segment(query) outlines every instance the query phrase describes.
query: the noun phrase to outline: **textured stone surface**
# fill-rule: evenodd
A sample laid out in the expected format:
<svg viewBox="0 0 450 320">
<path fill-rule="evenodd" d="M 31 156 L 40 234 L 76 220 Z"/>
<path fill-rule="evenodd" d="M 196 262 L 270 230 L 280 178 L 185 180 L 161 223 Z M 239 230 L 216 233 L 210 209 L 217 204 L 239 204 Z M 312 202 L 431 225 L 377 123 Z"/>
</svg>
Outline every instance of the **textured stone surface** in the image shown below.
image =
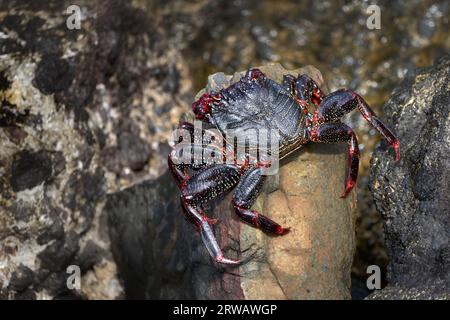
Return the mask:
<svg viewBox="0 0 450 320">
<path fill-rule="evenodd" d="M 350 297 L 350 271 L 355 243 L 354 237 L 355 199 L 354 191 L 346 200 L 339 197 L 344 187 L 346 164 L 345 146 L 307 146 L 284 161 L 280 172 L 279 181 L 275 175 L 267 184 L 268 195 L 262 195 L 255 206 L 282 224 L 292 228 L 291 233 L 283 237 L 273 238 L 240 222 L 235 215 L 230 204 L 230 194 L 211 206 L 207 211 L 221 222 L 215 226 L 215 234 L 227 257 L 235 258 L 241 257 L 250 261 L 238 268 L 225 268 L 214 264 L 192 226 L 184 220 L 179 203 L 179 191 L 167 173 L 155 181 L 146 182 L 109 196 L 105 209 L 109 217 L 111 239 L 114 255 L 125 284 L 126 295 L 131 298 L 262 299 L 304 299 L 311 298 L 342 299 Z M 213 90 L 239 79 L 240 74 L 229 76 L 219 73 L 209 77 L 207 89 Z M 279 64 L 260 67 L 267 75 L 279 81 L 286 72 Z M 320 73 L 313 66 L 298 70 L 292 70 L 292 74 L 307 72 L 322 84 Z"/>
<path fill-rule="evenodd" d="M 187 110 L 186 96 L 191 89 L 183 61 L 145 12 L 123 1 L 77 1 L 82 13 L 81 28 L 72 30 L 67 29 L 65 10 L 73 1 L 0 1 L 0 298 L 114 298 L 122 296 L 123 291 L 116 274 L 116 266 L 109 251 L 109 241 L 104 218 L 101 214 L 106 194 L 131 185 L 139 180 L 158 176 L 166 161 L 161 156 L 161 142 L 181 112 Z M 82 290 L 77 292 L 68 290 L 66 286 L 66 267 L 71 264 L 79 264 L 82 274 Z"/>
<path fill-rule="evenodd" d="M 371 188 L 377 208 L 383 217 L 386 236 L 386 243 L 390 252 L 390 260 L 387 277 L 389 284 L 386 288 L 369 296 L 373 299 L 392 298 L 419 299 L 450 298 L 450 156 L 450 55 L 446 55 L 429 68 L 420 70 L 408 76 L 401 86 L 395 90 L 392 97 L 385 107 L 388 119 L 392 119 L 393 127 L 401 141 L 402 157 L 400 163 L 394 163 L 387 153 L 385 145 L 379 146 L 372 158 Z"/>
<path fill-rule="evenodd" d="M 354 227 L 356 215 L 355 191 L 351 193 L 347 199 L 341 199 L 345 170 L 346 170 L 345 147 L 337 146 L 312 145 L 282 162 L 279 175 L 279 189 L 260 198 L 259 204 L 260 210 L 275 220 L 291 228 L 291 232 L 284 237 L 276 238 L 265 237 L 248 226 L 242 228 L 241 245 L 253 243 L 265 257 L 251 262 L 241 268 L 242 278 L 241 282 L 244 289 L 245 296 L 250 299 L 350 299 L 350 272 L 355 248 Z M 256 290 L 262 286 L 266 288 L 272 287 L 274 290 Z"/>
</svg>

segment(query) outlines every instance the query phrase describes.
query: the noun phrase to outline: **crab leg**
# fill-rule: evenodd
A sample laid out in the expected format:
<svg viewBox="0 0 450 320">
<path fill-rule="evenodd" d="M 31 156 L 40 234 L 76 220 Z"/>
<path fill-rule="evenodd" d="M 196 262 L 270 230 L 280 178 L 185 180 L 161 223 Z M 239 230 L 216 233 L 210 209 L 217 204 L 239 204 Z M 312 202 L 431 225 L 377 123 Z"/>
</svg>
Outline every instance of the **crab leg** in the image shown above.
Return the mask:
<svg viewBox="0 0 450 320">
<path fill-rule="evenodd" d="M 292 94 L 299 106 L 303 111 L 305 113 L 309 113 L 308 106 L 311 102 L 314 106 L 318 107 L 322 101 L 325 95 L 321 90 L 315 81 L 306 74 L 302 74 L 296 78 L 291 75 L 284 75 L 283 78 L 282 86 L 288 91 Z"/>
<path fill-rule="evenodd" d="M 306 74 L 302 74 L 295 80 L 294 87 L 296 94 L 297 99 L 313 103 L 315 106 L 319 106 L 325 96 L 325 95 L 321 90 L 315 81 Z"/>
<path fill-rule="evenodd" d="M 214 163 L 223 163 L 224 149 L 218 145 L 212 145 L 204 146 L 200 143 L 194 141 L 193 144 L 180 143 L 174 146 L 168 156 L 168 166 L 170 171 L 176 180 L 179 187 L 181 187 L 181 183 L 188 178 L 187 169 L 197 170 L 207 165 Z M 191 141 L 194 134 L 194 125 L 188 122 L 180 121 L 178 129 L 188 130 L 191 136 Z M 210 135 L 214 136 L 213 132 L 207 130 L 203 130 L 202 134 L 207 131 Z M 183 152 L 189 152 L 189 155 L 184 155 Z M 213 154 L 215 158 L 211 158 Z"/>
<path fill-rule="evenodd" d="M 168 165 L 171 172 L 176 179 L 180 183 L 188 178 L 187 169 L 198 170 L 206 166 L 213 164 L 220 164 L 224 162 L 224 150 L 215 146 L 205 146 L 194 144 L 188 147 L 181 145 L 176 145 L 171 151 L 168 157 Z M 189 155 L 183 155 L 182 152 L 189 152 Z"/>
<path fill-rule="evenodd" d="M 240 176 L 239 168 L 237 166 L 228 164 L 222 164 L 220 165 L 215 165 L 203 168 L 194 175 L 181 184 L 181 201 L 184 211 L 188 220 L 194 224 L 201 235 L 204 244 L 212 258 L 219 263 L 234 265 L 238 264 L 242 261 L 225 258 L 219 246 L 211 228 L 212 224 L 216 223 L 215 219 L 208 218 L 199 208 L 204 204 L 231 189 L 238 183 Z"/>
<path fill-rule="evenodd" d="M 195 225 L 197 230 L 200 234 L 203 242 L 207 250 L 210 255 L 216 262 L 224 264 L 233 265 L 237 265 L 241 263 L 241 260 L 236 260 L 225 258 L 222 251 L 219 246 L 211 228 L 211 225 L 215 224 L 218 221 L 207 217 L 185 201 L 182 200 L 182 207 L 185 214 L 188 220 Z"/>
<path fill-rule="evenodd" d="M 320 105 L 318 113 L 318 121 L 326 122 L 335 121 L 341 118 L 342 116 L 351 111 L 356 107 L 358 108 L 364 118 L 386 139 L 389 144 L 393 147 L 396 161 L 400 160 L 400 143 L 396 136 L 388 129 L 376 115 L 361 96 L 354 92 L 346 89 L 342 89 L 332 93 L 324 98 L 324 99 Z"/>
<path fill-rule="evenodd" d="M 341 197 L 343 198 L 347 196 L 353 188 L 355 186 L 357 178 L 359 165 L 359 157 L 360 155 L 356 136 L 352 129 L 343 123 L 335 122 L 337 123 L 325 123 L 314 129 L 309 129 L 310 140 L 316 142 L 334 143 L 337 142 L 347 142 L 349 146 L 348 149 L 348 164 L 345 190 Z"/>
<path fill-rule="evenodd" d="M 244 221 L 268 233 L 275 235 L 281 235 L 286 234 L 289 230 L 289 228 L 283 228 L 277 223 L 256 211 L 250 209 L 253 204 L 260 193 L 266 177 L 261 174 L 262 169 L 256 167 L 245 172 L 236 188 L 232 201 L 236 214 Z"/>
</svg>

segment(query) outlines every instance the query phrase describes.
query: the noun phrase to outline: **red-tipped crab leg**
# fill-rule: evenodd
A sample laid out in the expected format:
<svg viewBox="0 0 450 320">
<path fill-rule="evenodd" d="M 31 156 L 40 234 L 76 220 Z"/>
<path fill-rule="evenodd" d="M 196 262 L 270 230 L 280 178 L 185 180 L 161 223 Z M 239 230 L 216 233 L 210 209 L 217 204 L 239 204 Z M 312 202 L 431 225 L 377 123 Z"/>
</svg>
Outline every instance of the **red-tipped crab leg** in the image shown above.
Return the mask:
<svg viewBox="0 0 450 320">
<path fill-rule="evenodd" d="M 194 224 L 200 233 L 204 244 L 212 258 L 219 263 L 231 265 L 237 265 L 242 261 L 225 258 L 222 251 L 219 246 L 210 226 L 215 223 L 215 220 L 208 218 L 204 213 L 200 211 L 202 204 L 206 203 L 221 194 L 231 189 L 238 183 L 240 176 L 240 171 L 237 166 L 229 164 L 221 164 L 203 168 L 182 184 L 181 189 L 181 202 L 187 219 Z"/>
<path fill-rule="evenodd" d="M 332 143 L 339 142 L 347 142 L 349 146 L 348 149 L 348 164 L 345 190 L 341 197 L 346 197 L 356 184 L 359 165 L 359 157 L 360 155 L 356 136 L 352 129 L 345 124 L 337 122 L 338 123 L 325 123 L 316 128 L 313 127 L 309 129 L 309 138 L 311 141 L 318 142 Z"/>
<path fill-rule="evenodd" d="M 216 262 L 224 264 L 233 265 L 237 265 L 241 263 L 241 260 L 236 260 L 225 258 L 221 249 L 217 242 L 217 241 L 210 226 L 218 222 L 214 219 L 209 218 L 205 215 L 201 213 L 195 208 L 189 204 L 187 200 L 182 198 L 182 207 L 187 219 L 195 225 L 201 236 L 203 242 L 207 250 L 210 255 Z"/>
<path fill-rule="evenodd" d="M 400 143 L 396 136 L 387 128 L 368 105 L 362 97 L 353 91 L 345 89 L 341 89 L 330 94 L 325 97 L 320 105 L 318 115 L 318 122 L 329 122 L 337 120 L 347 113 L 351 111 L 357 106 L 362 115 L 387 141 L 393 148 L 396 162 L 400 159 Z"/>
<path fill-rule="evenodd" d="M 236 188 L 233 198 L 233 204 L 236 214 L 244 221 L 262 230 L 267 233 L 274 235 L 283 235 L 289 232 L 289 228 L 284 228 L 274 221 L 254 210 L 250 209 L 261 191 L 266 178 L 262 174 L 262 169 L 257 167 L 256 167 L 245 172 Z"/>
</svg>

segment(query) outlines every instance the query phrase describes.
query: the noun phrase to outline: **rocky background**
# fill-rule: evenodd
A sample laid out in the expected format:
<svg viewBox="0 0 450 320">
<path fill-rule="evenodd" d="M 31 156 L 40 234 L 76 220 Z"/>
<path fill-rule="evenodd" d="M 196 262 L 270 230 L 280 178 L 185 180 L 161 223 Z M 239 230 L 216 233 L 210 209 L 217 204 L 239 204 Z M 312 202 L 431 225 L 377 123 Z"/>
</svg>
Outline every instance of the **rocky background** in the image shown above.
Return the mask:
<svg viewBox="0 0 450 320">
<path fill-rule="evenodd" d="M 100 215 L 107 195 L 142 180 L 158 176 L 165 166 L 159 155 L 165 146 L 166 137 L 160 133 L 168 132 L 190 100 L 190 84 L 185 63 L 180 55 L 142 10 L 121 1 L 77 1 L 82 9 L 81 30 L 67 29 L 65 10 L 73 1 L 1 1 L 0 16 L 0 127 L 0 168 L 1 172 L 0 197 L 0 297 L 5 298 L 36 298 L 40 299 L 70 297 L 113 299 L 123 297 L 123 292 L 111 254 L 105 216 Z M 79 265 L 83 275 L 80 291 L 68 290 L 66 284 L 66 267 L 72 264 Z"/>
<path fill-rule="evenodd" d="M 368 187 L 371 152 L 380 139 L 355 111 L 347 120 L 357 131 L 362 151 L 361 174 L 358 185 L 356 248 L 352 271 L 352 298 L 365 298 L 369 293 L 365 286 L 366 267 L 374 263 L 380 266 L 384 277 L 390 256 L 387 280 L 390 286 L 370 297 L 391 297 L 407 292 L 403 297 L 448 297 L 448 185 L 448 58 L 436 63 L 433 69 L 415 72 L 415 68 L 427 66 L 450 50 L 449 1 L 369 1 L 381 7 L 381 30 L 369 30 L 366 26 L 366 1 L 256 1 L 200 0 L 68 1 L 54 0 L 44 1 L 11 0 L 0 3 L 0 299 L 185 297 L 214 295 L 210 283 L 215 281 L 215 288 L 225 288 L 230 298 L 236 298 L 232 277 L 219 270 L 215 278 L 202 278 L 199 272 L 197 286 L 174 295 L 180 285 L 190 288 L 178 259 L 187 253 L 202 266 L 208 263 L 201 248 L 195 250 L 198 239 L 183 219 L 163 219 L 164 215 L 178 209 L 178 200 L 150 193 L 148 189 L 172 190 L 165 169 L 166 142 L 171 129 L 188 109 L 195 92 L 204 87 L 208 75 L 222 71 L 229 74 L 256 65 L 278 62 L 290 70 L 309 63 L 319 68 L 330 90 L 345 86 L 360 92 L 380 115 L 394 87 L 406 78 L 386 107 L 386 120 L 401 137 L 404 157 L 399 165 L 394 165 L 383 144 L 374 156 L 371 187 L 373 199 Z M 72 264 L 80 265 L 82 273 L 82 290 L 67 290 L 66 267 Z M 66 25 L 67 7 L 75 2 L 81 7 L 81 29 L 69 30 Z M 182 230 L 171 242 L 155 237 L 151 242 L 147 235 L 169 234 L 171 230 Z M 165 276 L 143 281 L 139 276 L 163 272 Z M 120 258 L 124 248 L 134 248 L 125 262 Z M 172 258 L 167 261 L 151 253 L 159 250 Z M 118 215 L 119 210 L 134 211 L 134 215 Z M 419 274 L 424 274 L 427 280 L 420 285 Z M 155 196 L 168 200 L 157 205 Z"/>
<path fill-rule="evenodd" d="M 382 290 L 371 295 L 372 299 L 415 299 L 450 299 L 450 128 L 450 54 L 435 62 L 434 66 L 410 74 L 400 87 L 395 90 L 392 97 L 386 105 L 386 114 L 390 116 L 402 143 L 403 156 L 400 164 L 393 164 L 386 156 L 386 149 L 384 145 L 377 149 L 372 158 L 371 187 L 377 208 L 382 214 L 385 224 L 386 242 L 391 258 L 388 269 L 388 286 Z"/>
</svg>

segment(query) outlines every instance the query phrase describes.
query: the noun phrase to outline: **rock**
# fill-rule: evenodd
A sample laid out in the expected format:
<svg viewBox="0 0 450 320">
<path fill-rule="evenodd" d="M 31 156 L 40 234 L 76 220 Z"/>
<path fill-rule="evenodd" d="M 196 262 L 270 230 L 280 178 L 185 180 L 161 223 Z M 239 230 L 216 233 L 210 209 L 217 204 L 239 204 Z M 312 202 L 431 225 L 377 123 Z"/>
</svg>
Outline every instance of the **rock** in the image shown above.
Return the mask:
<svg viewBox="0 0 450 320">
<path fill-rule="evenodd" d="M 241 285 L 246 299 L 350 299 L 350 273 L 355 247 L 354 225 L 356 216 L 356 201 L 354 192 L 346 199 L 340 199 L 346 168 L 345 146 L 308 145 L 281 162 L 278 177 L 269 177 L 278 189 L 274 192 L 270 182 L 267 184 L 266 193 L 260 197 L 256 206 L 260 211 L 282 224 L 291 228 L 291 232 L 283 237 L 267 237 L 259 231 L 247 225 L 242 226 L 239 238 L 241 248 L 253 248 L 261 258 L 252 260 L 240 268 Z M 267 76 L 281 83 L 283 75 L 289 73 L 295 75 L 306 73 L 312 77 L 324 88 L 324 82 L 319 71 L 311 66 L 295 70 L 286 70 L 279 63 L 266 66 L 259 67 Z M 210 90 L 219 90 L 216 79 L 220 78 L 220 86 L 228 86 L 222 76 L 212 75 L 208 84 Z M 238 80 L 241 75 L 235 75 L 231 82 Z"/>
<path fill-rule="evenodd" d="M 179 202 L 176 185 L 173 183 L 171 175 L 167 172 L 155 180 L 150 180 L 110 195 L 104 209 L 108 217 L 111 246 L 120 276 L 123 281 L 126 297 L 130 299 L 152 299 L 161 298 L 172 299 L 191 298 L 193 289 L 189 277 L 193 263 L 191 256 L 191 245 L 195 234 L 187 232 L 189 227 L 183 218 L 179 209 Z"/>
<path fill-rule="evenodd" d="M 270 237 L 238 220 L 230 204 L 231 193 L 210 206 L 208 212 L 221 221 L 215 228 L 215 234 L 227 257 L 235 258 L 242 257 L 249 261 L 238 268 L 227 268 L 214 264 L 192 226 L 184 220 L 179 203 L 179 191 L 168 173 L 153 181 L 149 181 L 109 196 L 105 209 L 109 219 L 110 235 L 114 256 L 124 283 L 126 296 L 131 298 L 196 299 L 346 299 L 350 298 L 350 270 L 354 253 L 355 191 L 344 200 L 339 197 L 344 187 L 346 165 L 345 146 L 312 145 L 304 148 L 284 161 L 279 173 L 279 181 L 273 177 L 267 184 L 267 193 L 260 197 L 255 207 L 282 224 L 292 228 L 288 235 L 276 238 Z M 279 82 L 283 74 L 307 72 L 323 85 L 320 72 L 312 67 L 290 71 L 285 70 L 278 63 L 261 67 L 262 71 Z M 229 76 L 220 73 L 209 76 L 207 90 L 216 90 L 238 79 L 242 73 Z"/>
<path fill-rule="evenodd" d="M 52 174 L 52 165 L 51 160 L 46 151 L 32 152 L 28 150 L 24 150 L 21 152 L 16 154 L 16 158 L 12 164 L 11 171 L 11 176 L 10 180 L 12 189 L 17 192 L 27 189 L 30 189 L 49 179 Z"/>
<path fill-rule="evenodd" d="M 74 3 L 67 1 L 40 2 L 12 0 L 0 3 L 0 174 L 0 298 L 32 299 L 73 298 L 120 298 L 124 292 L 116 273 L 117 269 L 109 248 L 106 218 L 101 213 L 107 194 L 132 185 L 139 180 L 158 177 L 166 165 L 166 158 L 161 156 L 161 148 L 166 148 L 163 142 L 182 112 L 188 109 L 190 86 L 184 61 L 148 13 L 124 1 L 77 1 L 81 11 L 80 29 L 68 29 L 66 9 Z M 67 276 L 66 269 L 71 264 L 80 265 L 82 289 L 77 291 L 69 290 L 66 285 Z"/>
<path fill-rule="evenodd" d="M 346 199 L 340 199 L 346 166 L 345 147 L 337 146 L 314 145 L 305 147 L 305 149 L 282 162 L 279 175 L 279 189 L 259 198 L 258 210 L 267 214 L 276 221 L 291 228 L 291 232 L 283 238 L 269 238 L 257 232 L 247 225 L 243 226 L 240 237 L 242 246 L 255 245 L 265 257 L 260 260 L 252 261 L 241 268 L 242 278 L 241 282 L 246 298 L 252 299 L 350 299 L 350 277 L 355 245 L 354 225 L 356 217 L 356 196 L 354 192 Z M 272 289 L 258 290 L 261 286 Z"/>
<path fill-rule="evenodd" d="M 386 150 L 386 145 L 379 146 L 372 158 L 371 189 L 378 211 L 383 215 L 387 246 L 390 252 L 390 259 L 387 276 L 388 283 L 387 287 L 371 295 L 369 299 L 450 299 L 450 206 L 450 86 L 450 55 L 446 54 L 431 67 L 419 70 L 409 75 L 402 84 L 394 91 L 393 95 L 385 107 L 387 118 L 392 119 L 393 127 L 401 142 L 402 153 L 400 163 L 394 163 Z"/>
<path fill-rule="evenodd" d="M 21 264 L 13 274 L 8 287 L 17 292 L 21 292 L 28 288 L 33 282 L 34 280 L 34 275 L 33 271 L 29 268 L 22 264 Z"/>
</svg>

